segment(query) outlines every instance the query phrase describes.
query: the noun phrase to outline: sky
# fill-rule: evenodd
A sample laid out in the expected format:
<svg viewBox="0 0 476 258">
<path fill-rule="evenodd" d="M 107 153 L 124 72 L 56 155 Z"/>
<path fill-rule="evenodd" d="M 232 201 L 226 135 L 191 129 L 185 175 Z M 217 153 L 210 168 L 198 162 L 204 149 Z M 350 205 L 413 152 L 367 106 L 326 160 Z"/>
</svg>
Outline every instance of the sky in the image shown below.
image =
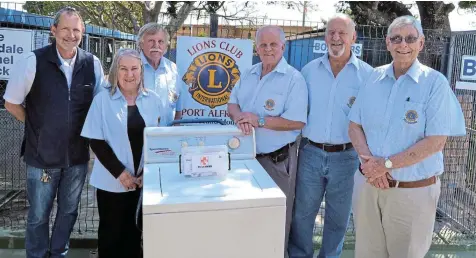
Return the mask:
<svg viewBox="0 0 476 258">
<path fill-rule="evenodd" d="M 270 19 L 280 19 L 273 22 L 278 23 L 284 23 L 282 19 L 290 20 L 286 24 L 298 25 L 302 19 L 302 13 L 296 9 L 288 9 L 281 4 L 267 5 L 265 1 L 256 1 L 255 8 L 255 12 L 251 15 L 261 17 L 266 17 Z M 445 1 L 448 2 L 453 2 L 456 6 L 455 10 L 450 13 L 449 18 L 452 31 L 476 30 L 476 14 L 459 9 L 457 6 L 458 1 Z M 319 1 L 317 10 L 309 10 L 306 20 L 309 21 L 309 24 L 314 26 L 323 19 L 326 20 L 337 12 L 334 5 L 339 1 L 331 0 L 326 1 Z M 13 8 L 22 6 L 19 4 L 9 4 L 4 1 L 0 4 L 1 7 Z M 24 1 L 6 0 L 9 2 L 24 3 Z M 411 10 L 414 14 L 418 14 L 417 8 L 413 8 Z M 410 3 L 413 1 L 402 1 L 405 3 Z"/>
</svg>

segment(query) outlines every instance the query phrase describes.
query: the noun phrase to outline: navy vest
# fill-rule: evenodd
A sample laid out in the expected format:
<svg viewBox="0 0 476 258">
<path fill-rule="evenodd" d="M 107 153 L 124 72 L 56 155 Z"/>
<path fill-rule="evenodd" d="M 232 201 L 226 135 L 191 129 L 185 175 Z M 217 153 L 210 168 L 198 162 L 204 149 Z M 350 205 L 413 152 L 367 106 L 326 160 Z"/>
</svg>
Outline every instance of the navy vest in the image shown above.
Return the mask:
<svg viewBox="0 0 476 258">
<path fill-rule="evenodd" d="M 55 43 L 34 51 L 37 61 L 35 78 L 30 91 L 25 100 L 26 109 L 25 128 L 25 148 L 24 159 L 27 164 L 39 168 L 68 168 L 72 166 L 87 163 L 89 159 L 89 141 L 80 135 L 88 111 L 93 99 L 93 93 L 95 85 L 94 62 L 93 55 L 78 48 L 70 90 L 68 87 L 66 78 L 60 67 L 61 63 L 58 56 Z"/>
</svg>

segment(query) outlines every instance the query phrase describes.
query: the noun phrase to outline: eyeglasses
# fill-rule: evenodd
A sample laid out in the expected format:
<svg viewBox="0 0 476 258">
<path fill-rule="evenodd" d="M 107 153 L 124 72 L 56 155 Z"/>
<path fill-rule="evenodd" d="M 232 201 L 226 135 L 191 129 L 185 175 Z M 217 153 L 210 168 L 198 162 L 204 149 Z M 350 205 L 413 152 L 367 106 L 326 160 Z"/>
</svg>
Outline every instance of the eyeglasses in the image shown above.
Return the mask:
<svg viewBox="0 0 476 258">
<path fill-rule="evenodd" d="M 400 35 L 397 35 L 390 37 L 390 42 L 394 44 L 401 44 L 404 39 L 407 44 L 411 44 L 417 42 L 417 41 L 419 37 L 413 36 L 414 35 L 409 35 L 405 37 L 403 37 Z"/>
</svg>

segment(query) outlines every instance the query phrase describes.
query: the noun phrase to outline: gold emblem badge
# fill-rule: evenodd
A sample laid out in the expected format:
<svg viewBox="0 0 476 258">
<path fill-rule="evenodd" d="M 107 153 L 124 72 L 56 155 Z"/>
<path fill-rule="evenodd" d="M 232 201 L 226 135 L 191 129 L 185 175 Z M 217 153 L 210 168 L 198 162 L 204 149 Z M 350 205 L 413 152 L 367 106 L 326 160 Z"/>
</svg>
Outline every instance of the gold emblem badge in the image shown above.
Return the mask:
<svg viewBox="0 0 476 258">
<path fill-rule="evenodd" d="M 350 109 L 351 108 L 355 101 L 356 97 L 354 96 L 353 96 L 349 98 L 347 105 Z"/>
<path fill-rule="evenodd" d="M 274 110 L 275 102 L 273 99 L 269 99 L 265 101 L 265 106 L 264 106 L 266 110 L 270 111 Z"/>
<path fill-rule="evenodd" d="M 406 122 L 410 124 L 414 124 L 418 122 L 417 119 L 418 121 L 418 113 L 414 110 L 408 110 L 405 115 L 405 120 L 404 118 L 405 122 Z"/>
<path fill-rule="evenodd" d="M 234 86 L 240 77 L 240 72 L 235 60 L 226 54 L 218 52 L 209 52 L 198 55 L 194 58 L 183 77 L 182 80 L 187 84 L 189 93 L 191 94 L 193 99 L 201 104 L 214 108 L 228 103 L 231 92 Z"/>
</svg>

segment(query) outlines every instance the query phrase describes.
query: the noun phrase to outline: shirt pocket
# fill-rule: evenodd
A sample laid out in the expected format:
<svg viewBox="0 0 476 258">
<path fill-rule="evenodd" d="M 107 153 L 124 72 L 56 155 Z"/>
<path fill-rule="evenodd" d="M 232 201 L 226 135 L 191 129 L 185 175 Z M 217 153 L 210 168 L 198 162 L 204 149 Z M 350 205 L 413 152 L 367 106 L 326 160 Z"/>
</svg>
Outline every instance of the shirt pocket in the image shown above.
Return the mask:
<svg viewBox="0 0 476 258">
<path fill-rule="evenodd" d="M 89 104 L 92 102 L 94 93 L 94 85 L 91 83 L 85 83 L 83 84 L 79 84 L 76 86 L 76 90 L 78 94 L 78 96 L 81 102 L 85 104 Z"/>
<path fill-rule="evenodd" d="M 424 136 L 425 122 L 424 104 L 416 102 L 408 102 L 408 101 L 404 103 L 404 108 L 401 114 L 401 120 L 400 122 L 402 131 L 407 139 L 416 141 Z"/>
<path fill-rule="evenodd" d="M 262 113 L 266 116 L 278 117 L 282 115 L 284 112 L 285 103 L 286 99 L 284 94 L 273 92 L 268 93 L 265 97 L 261 99 L 261 103 L 257 103 L 258 105 L 259 110 L 262 110 Z"/>
<path fill-rule="evenodd" d="M 340 90 L 342 90 L 342 94 L 340 96 L 339 100 L 339 104 L 343 111 L 346 117 L 349 113 L 355 101 L 358 94 L 359 89 L 347 87 L 344 88 Z"/>
</svg>

